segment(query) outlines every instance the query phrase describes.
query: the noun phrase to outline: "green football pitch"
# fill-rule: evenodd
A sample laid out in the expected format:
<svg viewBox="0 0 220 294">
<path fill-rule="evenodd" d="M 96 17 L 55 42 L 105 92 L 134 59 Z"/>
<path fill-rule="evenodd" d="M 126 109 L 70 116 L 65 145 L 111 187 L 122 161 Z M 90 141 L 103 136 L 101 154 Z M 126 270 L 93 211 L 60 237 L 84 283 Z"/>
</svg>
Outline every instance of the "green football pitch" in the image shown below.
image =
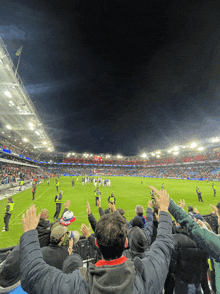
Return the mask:
<svg viewBox="0 0 220 294">
<path fill-rule="evenodd" d="M 210 204 L 216 205 L 220 200 L 220 191 L 219 182 L 215 182 L 216 194 L 216 198 L 213 197 L 212 183 L 197 181 L 166 179 L 143 178 L 137 177 L 110 177 L 112 187 L 100 187 L 101 195 L 101 205 L 103 209 L 108 208 L 107 200 L 111 193 L 114 193 L 116 200 L 116 208 L 123 208 L 126 212 L 125 216 L 129 220 L 135 216 L 135 208 L 138 203 L 146 208 L 149 200 L 151 199 L 149 185 L 153 186 L 160 189 L 163 182 L 166 189 L 172 199 L 177 202 L 181 199 L 185 199 L 186 203 L 186 207 L 190 205 L 197 208 L 201 214 L 209 214 Z M 23 231 L 22 226 L 22 215 L 30 205 L 35 204 L 39 213 L 41 209 L 47 208 L 49 212 L 49 220 L 53 222 L 53 216 L 55 212 L 55 204 L 54 199 L 56 194 L 55 179 L 51 179 L 49 187 L 46 182 L 38 185 L 35 197 L 36 201 L 32 201 L 32 195 L 31 188 L 12 196 L 15 203 L 13 213 L 10 220 L 8 232 L 1 232 L 4 225 L 3 217 L 7 203 L 7 199 L 0 201 L 0 248 L 10 247 L 18 244 Z M 98 209 L 95 205 L 95 188 L 93 184 L 87 184 L 83 187 L 80 176 L 78 182 L 75 182 L 75 186 L 73 189 L 71 183 L 72 177 L 61 177 L 59 189 L 63 191 L 63 203 L 70 200 L 71 204 L 69 208 L 74 214 L 76 218 L 75 222 L 69 226 L 69 230 L 76 230 L 80 231 L 81 223 L 88 225 L 88 219 L 86 209 L 86 202 L 89 201 L 91 208 L 91 212 L 99 219 Z M 196 191 L 197 185 L 200 189 L 204 202 L 198 202 Z M 65 207 L 62 205 L 61 213 Z"/>
</svg>

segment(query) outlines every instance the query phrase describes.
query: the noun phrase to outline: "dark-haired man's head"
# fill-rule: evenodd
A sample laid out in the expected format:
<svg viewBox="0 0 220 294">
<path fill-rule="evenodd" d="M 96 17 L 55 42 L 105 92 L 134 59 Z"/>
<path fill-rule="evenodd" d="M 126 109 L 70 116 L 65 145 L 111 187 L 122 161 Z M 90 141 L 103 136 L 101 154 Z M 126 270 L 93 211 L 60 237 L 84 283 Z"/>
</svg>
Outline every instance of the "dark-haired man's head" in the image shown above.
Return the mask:
<svg viewBox="0 0 220 294">
<path fill-rule="evenodd" d="M 49 216 L 48 210 L 47 209 L 43 209 L 41 212 L 41 217 L 39 218 L 46 220 L 48 220 Z"/>
<path fill-rule="evenodd" d="M 127 230 L 126 221 L 120 214 L 116 213 L 110 213 L 112 214 L 103 215 L 99 220 L 96 226 L 95 234 L 97 242 L 97 244 L 100 249 L 102 255 L 105 260 L 110 260 L 120 258 L 124 249 L 124 247 L 127 247 Z"/>
<path fill-rule="evenodd" d="M 117 209 L 117 210 L 120 214 L 120 215 L 124 217 L 125 211 L 124 209 L 120 208 Z"/>
<path fill-rule="evenodd" d="M 54 245 L 61 245 L 64 240 L 64 235 L 66 234 L 67 230 L 67 228 L 63 226 L 58 226 L 54 228 L 51 233 L 50 239 L 50 243 Z"/>
<path fill-rule="evenodd" d="M 139 216 L 143 216 L 144 210 L 143 206 L 139 205 L 137 205 L 135 209 L 136 215 Z"/>
<path fill-rule="evenodd" d="M 143 227 L 143 223 L 142 219 L 138 216 L 134 217 L 134 218 L 132 222 L 132 226 L 135 227 L 136 226 L 142 229 Z"/>
</svg>

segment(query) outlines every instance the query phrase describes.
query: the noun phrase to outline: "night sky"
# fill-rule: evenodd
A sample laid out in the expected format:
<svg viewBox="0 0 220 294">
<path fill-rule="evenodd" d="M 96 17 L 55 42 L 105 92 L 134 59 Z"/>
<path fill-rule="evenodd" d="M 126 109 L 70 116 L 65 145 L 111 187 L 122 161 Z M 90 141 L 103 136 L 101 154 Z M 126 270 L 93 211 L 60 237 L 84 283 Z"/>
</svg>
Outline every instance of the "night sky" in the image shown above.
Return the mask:
<svg viewBox="0 0 220 294">
<path fill-rule="evenodd" d="M 18 71 L 34 104 L 57 151 L 67 151 L 132 155 L 161 148 L 168 148 L 181 144 L 220 135 L 220 102 L 219 98 L 220 82 L 220 1 L 166 0 L 132 0 L 109 1 L 98 0 L 88 1 L 82 0 L 64 1 L 21 1 L 1 0 L 0 15 L 0 33 L 16 66 L 18 58 L 14 53 L 23 45 L 23 50 Z"/>
</svg>

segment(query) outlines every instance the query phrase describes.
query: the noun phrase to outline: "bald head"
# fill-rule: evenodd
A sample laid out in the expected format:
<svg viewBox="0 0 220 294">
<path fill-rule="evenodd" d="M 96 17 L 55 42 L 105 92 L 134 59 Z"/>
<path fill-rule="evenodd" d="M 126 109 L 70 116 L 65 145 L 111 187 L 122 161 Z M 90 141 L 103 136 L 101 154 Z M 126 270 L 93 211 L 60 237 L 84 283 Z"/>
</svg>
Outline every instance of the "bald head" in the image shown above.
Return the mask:
<svg viewBox="0 0 220 294">
<path fill-rule="evenodd" d="M 47 220 L 49 218 L 49 214 L 47 209 L 43 209 L 41 212 L 41 219 Z"/>
</svg>

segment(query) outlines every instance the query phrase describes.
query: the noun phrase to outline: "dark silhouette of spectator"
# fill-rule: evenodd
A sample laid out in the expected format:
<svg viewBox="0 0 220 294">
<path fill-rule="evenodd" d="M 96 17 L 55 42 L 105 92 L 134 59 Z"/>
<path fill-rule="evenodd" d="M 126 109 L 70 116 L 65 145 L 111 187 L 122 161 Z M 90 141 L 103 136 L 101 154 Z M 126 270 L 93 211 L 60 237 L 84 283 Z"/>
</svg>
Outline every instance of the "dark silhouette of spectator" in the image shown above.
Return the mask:
<svg viewBox="0 0 220 294">
<path fill-rule="evenodd" d="M 62 269 L 64 260 L 69 256 L 69 253 L 66 247 L 61 245 L 64 240 L 64 236 L 67 231 L 67 228 L 63 226 L 58 226 L 51 231 L 50 242 L 49 246 L 45 247 L 44 246 L 41 250 L 43 257 L 44 261 L 48 264 L 57 268 L 61 270 Z"/>
<path fill-rule="evenodd" d="M 71 273 L 77 269 L 81 267 L 83 267 L 83 260 L 81 256 L 76 253 L 70 255 L 64 260 L 63 264 L 62 271 L 67 274 Z"/>
</svg>

